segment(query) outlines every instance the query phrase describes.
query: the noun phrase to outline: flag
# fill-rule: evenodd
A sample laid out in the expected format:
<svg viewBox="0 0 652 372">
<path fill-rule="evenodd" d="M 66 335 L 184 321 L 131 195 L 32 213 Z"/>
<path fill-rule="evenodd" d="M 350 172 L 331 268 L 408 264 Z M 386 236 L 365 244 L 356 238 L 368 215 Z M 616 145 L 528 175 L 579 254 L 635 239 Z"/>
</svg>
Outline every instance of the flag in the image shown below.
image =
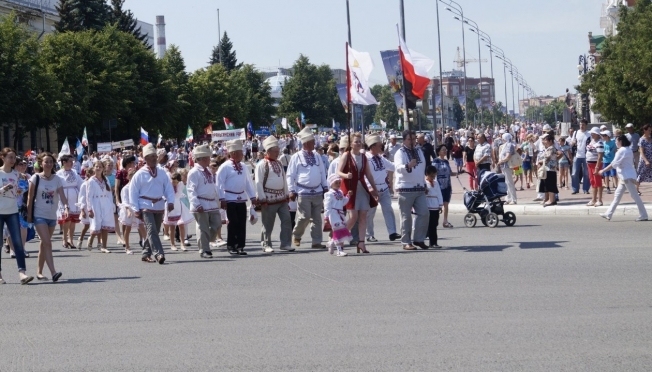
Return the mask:
<svg viewBox="0 0 652 372">
<path fill-rule="evenodd" d="M 368 81 L 374 66 L 369 53 L 356 51 L 347 45 L 348 51 L 348 56 L 349 84 L 351 103 L 355 104 L 366 105 L 378 104 L 378 103 L 372 94 Z"/>
<path fill-rule="evenodd" d="M 86 126 L 84 129 L 82 138 L 81 143 L 84 147 L 88 146 L 88 139 L 87 135 Z"/>
<path fill-rule="evenodd" d="M 247 125 L 247 131 L 249 132 L 249 136 L 253 136 L 254 134 L 253 126 L 250 120 Z"/>
<path fill-rule="evenodd" d="M 336 126 L 336 124 L 334 118 L 332 120 L 332 128 L 335 128 Z"/>
<path fill-rule="evenodd" d="M 402 121 L 399 117 L 398 125 L 398 129 L 401 129 L 402 127 Z"/>
<path fill-rule="evenodd" d="M 301 123 L 303 124 L 307 124 L 306 123 L 305 117 L 303 112 L 300 112 L 301 119 Z"/>
<path fill-rule="evenodd" d="M 412 109 L 416 108 L 416 101 L 423 98 L 424 93 L 430 83 L 427 72 L 434 66 L 434 61 L 408 48 L 403 37 L 399 34 L 399 51 L 405 87 L 406 99 L 408 108 Z"/>
<path fill-rule="evenodd" d="M 82 162 L 81 161 L 84 151 L 84 146 L 83 146 L 81 141 L 77 138 L 76 149 L 78 162 Z"/>
<path fill-rule="evenodd" d="M 387 123 L 381 119 L 380 122 L 381 122 L 381 126 L 382 128 L 386 128 L 387 127 Z"/>
<path fill-rule="evenodd" d="M 71 154 L 70 149 L 69 143 L 66 136 L 64 141 L 60 152 L 58 153 L 62 154 L 69 155 Z"/>
<path fill-rule="evenodd" d="M 210 135 L 212 135 L 212 122 L 209 122 L 207 126 L 204 129 L 204 133 Z"/>
<path fill-rule="evenodd" d="M 28 157 L 32 155 L 32 151 L 31 149 L 27 151 L 26 151 L 24 155 L 26 156 L 24 157 Z"/>
<path fill-rule="evenodd" d="M 140 142 L 143 146 L 148 144 L 149 142 L 148 132 L 146 131 L 141 127 L 141 131 Z"/>
<path fill-rule="evenodd" d="M 193 132 L 190 126 L 188 125 L 186 138 L 186 142 L 193 142 Z"/>
<path fill-rule="evenodd" d="M 281 123 L 282 127 L 287 130 L 288 128 L 287 118 L 282 118 Z"/>
<path fill-rule="evenodd" d="M 298 119 L 300 118 L 296 118 L 296 123 L 300 131 L 302 129 L 300 120 Z M 303 117 L 303 114 L 302 115 Z"/>
<path fill-rule="evenodd" d="M 475 105 L 478 110 L 481 110 L 482 106 L 481 98 L 478 98 L 474 100 Z"/>
<path fill-rule="evenodd" d="M 225 126 L 227 130 L 231 130 L 234 129 L 234 125 L 228 118 L 224 117 L 223 119 L 224 119 Z"/>
<path fill-rule="evenodd" d="M 162 141 L 163 137 L 160 133 L 158 135 L 157 146 L 159 146 Z"/>
<path fill-rule="evenodd" d="M 272 130 L 275 134 L 276 132 L 276 125 L 274 122 L 272 125 Z"/>
<path fill-rule="evenodd" d="M 345 111 L 346 112 L 348 113 L 347 94 L 347 84 L 336 84 L 336 89 L 337 89 L 340 100 Z"/>
</svg>

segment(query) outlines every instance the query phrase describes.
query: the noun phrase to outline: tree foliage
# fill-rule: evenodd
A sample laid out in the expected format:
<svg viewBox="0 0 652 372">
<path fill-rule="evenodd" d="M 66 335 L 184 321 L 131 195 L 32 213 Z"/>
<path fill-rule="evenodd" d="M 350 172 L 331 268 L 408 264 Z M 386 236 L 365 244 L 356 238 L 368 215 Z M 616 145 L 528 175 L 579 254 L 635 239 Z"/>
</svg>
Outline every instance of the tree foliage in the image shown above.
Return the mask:
<svg viewBox="0 0 652 372">
<path fill-rule="evenodd" d="M 634 9 L 621 7 L 617 34 L 606 38 L 600 61 L 594 70 L 586 74 L 578 90 L 583 93 L 590 92 L 595 100 L 593 109 L 599 111 L 605 119 L 622 124 L 629 122 L 639 125 L 650 122 L 652 118 L 652 49 L 649 44 L 652 39 L 652 6 L 649 1 L 638 1 Z"/>
<path fill-rule="evenodd" d="M 235 50 L 233 50 L 233 44 L 228 36 L 227 32 L 225 31 L 222 37 L 219 45 L 214 47 L 209 62 L 210 65 L 219 64 L 220 62 L 220 49 L 221 51 L 221 65 L 225 68 L 227 72 L 241 68 L 243 64 L 242 63 L 238 63 Z"/>
<path fill-rule="evenodd" d="M 128 9 L 124 10 L 124 4 L 125 0 L 111 0 L 111 7 L 108 19 L 111 24 L 115 24 L 118 30 L 134 35 L 134 37 L 149 48 L 151 47 L 146 43 L 147 35 L 141 33 L 141 28 L 137 26 L 137 21 L 134 17 L 133 13 Z"/>
<path fill-rule="evenodd" d="M 111 9 L 104 0 L 60 0 L 56 8 L 59 11 L 60 21 L 55 24 L 55 27 L 58 32 L 72 31 L 73 32 L 89 30 L 101 30 L 110 19 Z"/>
<path fill-rule="evenodd" d="M 379 103 L 375 109 L 374 120 L 377 124 L 380 124 L 381 120 L 387 123 L 387 129 L 398 129 L 398 121 L 400 117 L 399 114 L 392 91 L 392 88 L 388 85 L 382 85 L 378 94 L 376 96 L 374 89 L 379 86 L 377 85 L 372 88 L 374 95 Z"/>
<path fill-rule="evenodd" d="M 300 112 L 303 112 L 308 123 L 313 123 L 322 126 L 331 126 L 333 118 L 336 122 L 344 123 L 346 119 L 345 113 L 336 90 L 336 85 L 330 67 L 326 65 L 317 66 L 310 63 L 308 57 L 301 55 L 293 66 L 293 76 L 283 87 L 283 94 L 278 109 L 279 115 L 291 120 L 300 116 Z"/>
</svg>

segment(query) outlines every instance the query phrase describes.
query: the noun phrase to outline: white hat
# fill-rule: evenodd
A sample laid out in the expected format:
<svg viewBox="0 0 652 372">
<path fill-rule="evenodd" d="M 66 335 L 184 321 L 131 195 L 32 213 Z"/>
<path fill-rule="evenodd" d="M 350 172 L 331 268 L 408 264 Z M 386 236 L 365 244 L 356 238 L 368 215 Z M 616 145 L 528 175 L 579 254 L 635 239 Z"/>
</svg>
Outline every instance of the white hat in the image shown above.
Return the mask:
<svg viewBox="0 0 652 372">
<path fill-rule="evenodd" d="M 193 155 L 194 159 L 197 159 L 205 157 L 210 157 L 211 153 L 210 149 L 208 145 L 201 145 L 196 147 L 195 147 L 193 151 Z"/>
<path fill-rule="evenodd" d="M 149 155 L 156 155 L 156 150 L 152 143 L 148 143 L 147 145 L 143 147 L 143 157 L 145 157 Z"/>
<path fill-rule="evenodd" d="M 600 126 L 600 129 L 603 131 L 608 129 L 608 128 L 607 126 L 603 124 L 603 125 Z"/>
<path fill-rule="evenodd" d="M 300 131 L 297 135 L 298 139 L 303 143 L 304 143 L 315 140 L 315 138 L 312 132 L 309 128 L 304 128 L 304 129 Z"/>
<path fill-rule="evenodd" d="M 341 180 L 340 176 L 336 173 L 332 173 L 329 177 L 328 175 L 328 179 L 327 179 L 329 186 L 333 184 L 335 182 Z"/>
<path fill-rule="evenodd" d="M 157 156 L 162 156 L 167 154 L 166 150 L 163 148 L 161 148 L 156 151 Z"/>
<path fill-rule="evenodd" d="M 349 139 L 347 135 L 341 137 L 338 146 L 339 148 L 342 152 L 346 150 L 349 146 Z"/>
<path fill-rule="evenodd" d="M 499 135 L 500 133 L 501 135 L 505 133 L 505 130 L 504 129 L 500 129 L 499 131 Z"/>
<path fill-rule="evenodd" d="M 632 128 L 635 126 L 631 123 L 629 123 L 624 127 L 627 128 Z"/>
<path fill-rule="evenodd" d="M 591 127 L 590 133 L 593 134 L 600 135 L 601 133 L 599 128 L 597 127 L 593 127 L 592 129 Z"/>
<path fill-rule="evenodd" d="M 397 138 L 395 134 L 391 134 L 389 137 L 389 139 L 396 139 Z"/>
<path fill-rule="evenodd" d="M 510 141 L 512 140 L 512 135 L 508 133 L 504 133 L 502 136 L 502 139 L 509 142 Z"/>
<path fill-rule="evenodd" d="M 368 147 L 370 147 L 377 143 L 382 143 L 382 142 L 381 138 L 377 135 L 370 135 L 365 137 L 365 142 Z"/>
<path fill-rule="evenodd" d="M 549 124 L 545 124 L 542 129 L 545 131 L 550 131 L 552 129 L 550 125 Z"/>
<path fill-rule="evenodd" d="M 274 147 L 278 147 L 279 145 L 277 138 L 273 136 L 268 136 L 263 142 L 263 148 L 267 151 L 272 148 Z"/>
<path fill-rule="evenodd" d="M 241 140 L 237 139 L 235 140 L 227 141 L 226 144 L 227 149 L 229 153 L 237 151 L 242 151 L 243 149 L 243 144 Z"/>
<path fill-rule="evenodd" d="M 611 131 L 607 130 L 600 132 L 601 135 L 610 137 L 611 139 L 612 135 Z"/>
</svg>

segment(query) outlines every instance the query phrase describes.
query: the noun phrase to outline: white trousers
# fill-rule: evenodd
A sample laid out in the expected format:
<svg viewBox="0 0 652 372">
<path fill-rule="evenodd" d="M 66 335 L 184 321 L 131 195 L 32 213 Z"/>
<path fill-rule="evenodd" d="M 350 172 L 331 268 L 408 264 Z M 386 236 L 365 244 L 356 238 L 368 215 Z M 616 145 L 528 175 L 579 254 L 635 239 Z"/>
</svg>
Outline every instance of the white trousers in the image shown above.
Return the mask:
<svg viewBox="0 0 652 372">
<path fill-rule="evenodd" d="M 629 179 L 620 182 L 615 192 L 614 198 L 607 211 L 606 214 L 609 218 L 611 218 L 616 208 L 619 204 L 625 191 L 626 187 L 630 195 L 637 205 L 639 212 L 640 217 L 647 219 L 648 217 L 647 212 L 645 206 L 636 189 L 636 185 L 635 180 Z"/>
<path fill-rule="evenodd" d="M 505 177 L 505 180 L 507 188 L 507 192 L 506 201 L 509 202 L 515 202 L 516 204 L 517 200 L 516 189 L 514 180 L 513 175 L 514 170 L 508 167 L 502 169 Z"/>
<path fill-rule="evenodd" d="M 396 233 L 396 225 L 394 211 L 392 207 L 392 201 L 389 189 L 388 189 L 379 194 L 379 198 L 378 202 L 382 210 L 384 219 L 386 226 L 387 230 L 390 235 Z M 367 237 L 375 236 L 374 225 L 374 219 L 378 206 L 369 210 L 367 216 L 367 229 L 366 233 Z"/>
</svg>

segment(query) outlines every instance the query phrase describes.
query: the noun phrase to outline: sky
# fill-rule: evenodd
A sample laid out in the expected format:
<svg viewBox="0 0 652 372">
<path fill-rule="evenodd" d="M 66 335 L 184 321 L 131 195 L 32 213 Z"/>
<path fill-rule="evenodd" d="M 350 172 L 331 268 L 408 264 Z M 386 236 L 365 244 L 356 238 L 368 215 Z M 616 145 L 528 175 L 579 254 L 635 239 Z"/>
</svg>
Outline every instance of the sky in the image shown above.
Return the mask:
<svg viewBox="0 0 652 372">
<path fill-rule="evenodd" d="M 139 20 L 154 24 L 156 15 L 165 15 L 167 45 L 176 44 L 180 49 L 189 72 L 207 66 L 212 49 L 218 40 L 217 11 L 219 7 L 221 32 L 226 31 L 232 41 L 239 61 L 251 64 L 264 71 L 275 71 L 278 66 L 290 67 L 302 53 L 314 64 L 327 64 L 332 68 L 345 68 L 345 43 L 347 39 L 346 0 L 127 0 L 125 4 Z M 566 88 L 573 88 L 578 82 L 577 64 L 579 55 L 588 53 L 588 32 L 602 36 L 599 24 L 603 0 L 457 0 L 464 12 L 465 17 L 477 23 L 480 29 L 491 37 L 493 44 L 501 48 L 537 95 L 562 96 Z M 398 48 L 396 25 L 400 22 L 399 0 L 350 0 L 352 45 L 354 49 L 370 53 L 375 64 L 370 84 L 387 84 L 379 51 Z M 408 47 L 437 61 L 429 73 L 431 77 L 440 75 L 435 0 L 405 0 L 406 40 Z M 462 25 L 440 1 L 441 56 L 443 72 L 457 67 L 455 63 L 457 46 L 462 48 Z M 504 101 L 504 80 L 501 61 L 493 58 L 497 101 Z M 466 59 L 478 58 L 478 38 L 466 28 Z M 479 63 L 468 63 L 467 76 L 478 77 Z M 482 76 L 491 76 L 491 66 L 488 60 L 482 66 Z M 480 50 L 482 59 L 489 59 L 489 49 L 482 42 Z M 508 102 L 512 101 L 511 84 L 508 72 Z"/>
</svg>

